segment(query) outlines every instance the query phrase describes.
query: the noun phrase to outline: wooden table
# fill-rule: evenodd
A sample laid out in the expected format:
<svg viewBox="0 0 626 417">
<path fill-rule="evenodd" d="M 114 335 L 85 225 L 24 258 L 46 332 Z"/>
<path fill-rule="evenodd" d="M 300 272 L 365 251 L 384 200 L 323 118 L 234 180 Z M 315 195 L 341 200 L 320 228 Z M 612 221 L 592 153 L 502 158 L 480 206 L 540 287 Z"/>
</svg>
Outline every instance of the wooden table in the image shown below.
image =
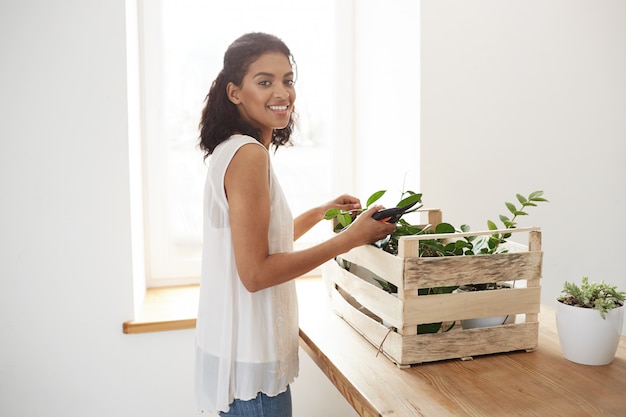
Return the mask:
<svg viewBox="0 0 626 417">
<path fill-rule="evenodd" d="M 319 279 L 301 279 L 298 283 L 300 314 L 300 344 L 353 407 L 360 416 L 496 416 L 535 416 L 539 417 L 560 416 L 626 416 L 626 335 L 622 337 L 616 360 L 608 366 L 586 366 L 570 362 L 561 355 L 553 309 L 541 306 L 539 346 L 535 352 L 518 352 L 477 357 L 470 361 L 452 360 L 416 365 L 408 369 L 400 369 L 383 355 L 376 356 L 377 350 L 350 326 L 333 312 L 323 282 Z"/>
</svg>

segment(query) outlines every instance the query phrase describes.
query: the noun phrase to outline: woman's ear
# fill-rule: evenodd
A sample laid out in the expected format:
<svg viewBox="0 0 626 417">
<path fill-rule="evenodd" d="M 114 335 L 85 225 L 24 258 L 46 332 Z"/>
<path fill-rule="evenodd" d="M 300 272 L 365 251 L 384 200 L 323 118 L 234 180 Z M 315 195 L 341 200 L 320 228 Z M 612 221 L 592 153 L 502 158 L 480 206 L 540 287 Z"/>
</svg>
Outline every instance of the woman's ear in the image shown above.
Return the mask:
<svg viewBox="0 0 626 417">
<path fill-rule="evenodd" d="M 239 93 L 239 87 L 237 86 L 232 82 L 228 83 L 226 88 L 227 92 L 227 96 L 232 103 L 236 104 L 240 104 Z"/>
</svg>

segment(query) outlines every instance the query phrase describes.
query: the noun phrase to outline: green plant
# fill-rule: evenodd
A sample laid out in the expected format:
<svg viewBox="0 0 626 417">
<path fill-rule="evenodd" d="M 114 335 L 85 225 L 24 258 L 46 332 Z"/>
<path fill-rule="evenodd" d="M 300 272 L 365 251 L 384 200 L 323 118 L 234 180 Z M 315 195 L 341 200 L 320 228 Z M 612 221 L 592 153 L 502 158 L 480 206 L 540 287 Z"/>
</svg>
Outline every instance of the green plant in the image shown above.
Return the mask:
<svg viewBox="0 0 626 417">
<path fill-rule="evenodd" d="M 512 233 L 504 233 L 495 233 L 487 237 L 468 236 L 451 242 L 431 241 L 425 240 L 420 242 L 420 250 L 423 256 L 448 256 L 471 255 L 483 255 L 501 253 L 508 253 L 507 249 L 502 247 Z M 526 197 L 520 194 L 515 194 L 520 206 L 506 201 L 505 206 L 513 216 L 498 215 L 505 229 L 513 229 L 517 227 L 517 216 L 527 216 L 526 208 L 531 207 L 536 207 L 539 202 L 549 202 L 543 197 L 543 191 L 533 191 Z M 474 291 L 493 290 L 502 287 L 497 283 L 480 283 L 467 285 L 462 288 L 467 291 Z M 455 229 L 451 224 L 443 223 L 434 232 L 439 233 L 454 233 Z M 498 226 L 493 220 L 487 220 L 488 230 L 498 230 Z M 461 232 L 470 232 L 470 227 L 465 224 L 459 227 Z"/>
<path fill-rule="evenodd" d="M 504 248 L 502 244 L 506 243 L 508 238 L 511 237 L 511 233 L 503 232 L 505 233 L 495 233 L 487 237 L 477 238 L 474 236 L 466 238 L 466 244 L 463 255 L 472 255 L 477 254 L 482 255 L 502 253 L 507 253 L 508 249 Z M 510 218 L 506 215 L 500 214 L 499 218 L 505 229 L 515 229 L 517 226 L 517 220 L 518 216 L 527 216 L 526 208 L 531 207 L 536 207 L 538 203 L 549 201 L 543 197 L 543 191 L 533 191 L 526 197 L 520 194 L 515 194 L 520 206 L 519 208 L 515 203 L 505 202 L 505 205 L 512 217 Z M 480 283 L 468 285 L 463 287 L 465 291 L 474 291 L 493 290 L 503 288 L 497 283 Z M 498 230 L 498 225 L 492 220 L 487 221 L 488 230 Z M 469 227 L 466 225 L 463 231 L 469 231 Z"/>
<path fill-rule="evenodd" d="M 512 229 L 517 227 L 516 220 L 518 216 L 526 216 L 529 214 L 524 210 L 529 207 L 536 207 L 537 203 L 549 201 L 542 197 L 544 191 L 533 191 L 526 197 L 520 194 L 516 194 L 516 198 L 521 205 L 518 209 L 515 203 L 505 202 L 505 206 L 514 217 L 510 218 L 506 215 L 499 215 L 500 220 L 506 229 Z M 485 254 L 506 253 L 507 249 L 501 249 L 501 244 L 505 243 L 510 236 L 511 238 L 511 233 L 504 233 L 500 234 L 496 233 L 483 240 L 485 244 L 478 249 L 476 253 Z M 487 222 L 488 230 L 497 230 L 498 228 L 495 222 L 488 220 Z"/>
<path fill-rule="evenodd" d="M 596 283 L 589 283 L 588 277 L 583 277 L 580 288 L 576 283 L 565 282 L 563 290 L 557 300 L 565 304 L 578 307 L 595 309 L 599 311 L 604 320 L 606 317 L 606 313 L 610 310 L 624 305 L 626 293 L 617 290 L 616 286 L 608 284 L 603 281 Z"/>
</svg>

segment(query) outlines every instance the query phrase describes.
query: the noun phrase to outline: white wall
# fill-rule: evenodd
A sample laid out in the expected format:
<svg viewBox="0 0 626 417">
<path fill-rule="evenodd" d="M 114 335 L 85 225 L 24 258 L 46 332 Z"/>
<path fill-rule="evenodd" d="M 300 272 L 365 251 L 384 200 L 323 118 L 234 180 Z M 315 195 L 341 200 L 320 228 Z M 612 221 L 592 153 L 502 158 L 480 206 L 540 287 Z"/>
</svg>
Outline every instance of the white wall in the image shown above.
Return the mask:
<svg viewBox="0 0 626 417">
<path fill-rule="evenodd" d="M 419 191 L 420 179 L 419 117 L 420 109 L 420 3 L 413 0 L 396 0 L 391 3 L 372 0 L 354 0 L 354 46 L 353 55 L 354 63 L 352 80 L 355 93 L 353 107 L 348 111 L 354 111 L 354 131 L 356 147 L 353 151 L 355 192 L 363 202 L 373 193 L 383 188 L 389 191 L 379 203 L 392 206 L 398 202 L 402 191 L 406 190 Z"/>
<path fill-rule="evenodd" d="M 626 289 L 626 280 L 621 253 L 626 230 L 624 216 L 626 180 L 626 2 L 619 0 L 518 0 L 514 1 L 482 0 L 473 1 L 425 0 L 422 4 L 422 100 L 421 113 L 422 190 L 429 205 L 442 207 L 445 219 L 456 224 L 467 223 L 475 230 L 484 230 L 487 218 L 496 220 L 499 213 L 507 213 L 503 201 L 514 201 L 515 193 L 527 194 L 535 190 L 544 190 L 551 203 L 535 208 L 519 225 L 542 226 L 544 257 L 542 302 L 552 304 L 566 280 L 579 282 L 586 275 L 596 281 L 604 279 Z"/>
<path fill-rule="evenodd" d="M 123 335 L 121 323 L 133 317 L 128 128 L 126 78 L 125 1 L 87 1 L 0 0 L 0 228 L 0 415 L 8 417 L 57 416 L 196 416 L 193 395 L 193 330 L 136 335 Z M 353 411 L 303 352 L 301 376 L 293 387 L 296 416 L 347 416 Z"/>
</svg>

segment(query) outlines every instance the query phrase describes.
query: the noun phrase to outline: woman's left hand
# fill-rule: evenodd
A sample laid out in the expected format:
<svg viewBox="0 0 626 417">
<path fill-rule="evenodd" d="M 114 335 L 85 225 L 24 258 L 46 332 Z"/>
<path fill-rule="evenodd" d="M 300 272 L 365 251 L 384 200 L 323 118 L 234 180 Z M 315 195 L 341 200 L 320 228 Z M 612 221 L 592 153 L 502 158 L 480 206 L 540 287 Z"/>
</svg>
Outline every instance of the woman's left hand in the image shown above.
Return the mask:
<svg viewBox="0 0 626 417">
<path fill-rule="evenodd" d="M 362 207 L 359 199 L 348 194 L 344 194 L 326 203 L 321 206 L 322 210 L 322 216 L 327 210 L 335 208 L 339 210 L 348 211 L 355 211 L 355 213 L 361 210 Z"/>
<path fill-rule="evenodd" d="M 359 199 L 348 194 L 344 194 L 319 206 L 313 208 L 303 213 L 294 219 L 294 240 L 296 240 L 309 230 L 324 218 L 325 213 L 330 209 L 337 209 L 347 211 L 353 211 L 355 217 L 362 209 Z"/>
</svg>

